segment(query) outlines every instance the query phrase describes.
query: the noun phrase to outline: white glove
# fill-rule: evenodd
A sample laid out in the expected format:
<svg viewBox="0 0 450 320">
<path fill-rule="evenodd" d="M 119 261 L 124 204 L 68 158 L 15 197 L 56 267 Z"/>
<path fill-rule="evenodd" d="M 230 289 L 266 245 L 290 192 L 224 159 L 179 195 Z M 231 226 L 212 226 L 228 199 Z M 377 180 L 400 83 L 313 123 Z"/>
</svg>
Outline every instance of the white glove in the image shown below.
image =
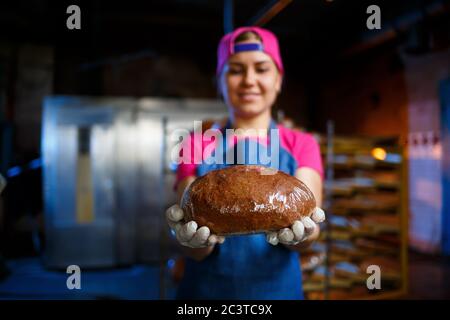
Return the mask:
<svg viewBox="0 0 450 320">
<path fill-rule="evenodd" d="M 166 218 L 169 225 L 174 231 L 177 239 L 182 245 L 193 248 L 201 248 L 213 245 L 217 243 L 223 243 L 226 239 L 222 236 L 218 236 L 210 233 L 210 229 L 206 226 L 203 226 L 199 228 L 196 222 L 192 221 L 184 223 L 183 219 L 185 214 L 179 205 L 175 204 L 166 210 Z"/>
<path fill-rule="evenodd" d="M 316 207 L 310 217 L 305 217 L 300 220 L 295 221 L 291 227 L 282 229 L 277 232 L 270 232 L 266 234 L 266 239 L 270 244 L 275 245 L 279 243 L 290 245 L 295 245 L 307 239 L 313 232 L 317 224 L 325 220 L 325 215 L 324 211 L 320 207 Z"/>
</svg>

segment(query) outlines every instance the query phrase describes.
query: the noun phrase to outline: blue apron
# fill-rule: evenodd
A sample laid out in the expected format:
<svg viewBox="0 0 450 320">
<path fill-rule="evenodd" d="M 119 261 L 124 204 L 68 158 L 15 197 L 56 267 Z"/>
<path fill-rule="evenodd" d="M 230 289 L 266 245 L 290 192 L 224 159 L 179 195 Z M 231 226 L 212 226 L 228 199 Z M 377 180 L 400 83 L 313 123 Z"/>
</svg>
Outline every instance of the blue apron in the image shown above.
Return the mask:
<svg viewBox="0 0 450 320">
<path fill-rule="evenodd" d="M 185 272 L 177 293 L 177 299 L 237 299 L 241 300 L 272 299 L 303 299 L 302 280 L 298 253 L 290 250 L 281 245 L 273 246 L 266 241 L 265 234 L 256 234 L 252 235 L 228 236 L 223 244 L 216 245 L 212 253 L 202 261 L 198 262 L 186 257 Z M 267 146 L 245 139 L 243 143 L 234 144 L 235 163 L 243 163 L 236 161 L 237 148 L 245 147 L 245 164 L 259 164 L 259 156 L 253 157 L 248 154 L 258 148 L 270 148 L 270 139 Z M 280 147 L 278 163 L 279 169 L 291 175 L 295 173 L 295 167 L 290 160 L 292 156 L 285 150 Z M 224 160 L 224 164 L 200 164 L 196 170 L 199 177 L 212 170 L 219 169 L 227 166 Z M 230 122 L 222 129 L 224 144 L 222 150 L 227 150 L 225 135 L 225 129 L 231 128 Z M 272 119 L 269 129 L 277 129 L 276 124 Z M 251 143 L 256 143 L 258 146 L 250 146 Z M 253 163 L 255 158 L 257 163 Z"/>
</svg>

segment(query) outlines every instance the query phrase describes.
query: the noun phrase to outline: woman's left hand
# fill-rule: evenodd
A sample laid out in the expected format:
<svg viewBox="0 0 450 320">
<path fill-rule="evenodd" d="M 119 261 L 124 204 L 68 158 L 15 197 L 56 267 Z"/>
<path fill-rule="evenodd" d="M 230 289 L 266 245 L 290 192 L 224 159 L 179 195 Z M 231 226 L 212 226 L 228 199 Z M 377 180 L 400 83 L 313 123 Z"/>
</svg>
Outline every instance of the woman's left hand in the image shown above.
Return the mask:
<svg viewBox="0 0 450 320">
<path fill-rule="evenodd" d="M 325 220 L 325 215 L 324 211 L 320 207 L 316 207 L 310 217 L 305 217 L 300 220 L 295 221 L 291 227 L 282 229 L 277 232 L 270 232 L 266 234 L 266 239 L 270 244 L 275 245 L 281 243 L 287 245 L 295 245 L 299 243 L 307 240 L 320 227 L 317 225 Z"/>
</svg>

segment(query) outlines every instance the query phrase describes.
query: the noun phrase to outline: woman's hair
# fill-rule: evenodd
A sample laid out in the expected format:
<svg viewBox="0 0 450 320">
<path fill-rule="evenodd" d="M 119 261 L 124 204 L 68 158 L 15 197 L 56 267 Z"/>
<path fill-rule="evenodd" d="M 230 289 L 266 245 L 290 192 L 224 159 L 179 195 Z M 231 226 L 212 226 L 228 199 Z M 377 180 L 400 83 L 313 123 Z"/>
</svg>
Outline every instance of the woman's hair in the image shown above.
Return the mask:
<svg viewBox="0 0 450 320">
<path fill-rule="evenodd" d="M 247 31 L 240 34 L 239 35 L 235 40 L 235 43 L 243 42 L 249 40 L 256 40 L 260 42 L 262 42 L 262 40 L 259 35 L 254 32 L 250 31 Z"/>
</svg>

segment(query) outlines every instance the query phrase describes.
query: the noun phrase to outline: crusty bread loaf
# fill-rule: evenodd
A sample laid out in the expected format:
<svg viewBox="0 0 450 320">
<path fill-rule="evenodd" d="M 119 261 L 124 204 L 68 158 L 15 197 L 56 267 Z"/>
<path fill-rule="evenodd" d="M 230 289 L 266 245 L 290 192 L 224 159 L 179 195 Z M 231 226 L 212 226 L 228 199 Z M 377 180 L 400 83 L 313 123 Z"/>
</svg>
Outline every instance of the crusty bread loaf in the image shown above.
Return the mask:
<svg viewBox="0 0 450 320">
<path fill-rule="evenodd" d="M 245 234 L 271 231 L 275 231 L 292 225 L 294 221 L 306 216 L 310 216 L 317 205 L 313 193 L 299 180 L 281 171 L 274 172 L 268 175 L 265 167 L 253 165 L 236 165 L 222 169 L 212 171 L 194 181 L 185 192 L 181 202 L 181 206 L 185 214 L 185 222 L 195 220 L 199 226 L 208 226 L 212 233 L 219 235 Z"/>
</svg>

